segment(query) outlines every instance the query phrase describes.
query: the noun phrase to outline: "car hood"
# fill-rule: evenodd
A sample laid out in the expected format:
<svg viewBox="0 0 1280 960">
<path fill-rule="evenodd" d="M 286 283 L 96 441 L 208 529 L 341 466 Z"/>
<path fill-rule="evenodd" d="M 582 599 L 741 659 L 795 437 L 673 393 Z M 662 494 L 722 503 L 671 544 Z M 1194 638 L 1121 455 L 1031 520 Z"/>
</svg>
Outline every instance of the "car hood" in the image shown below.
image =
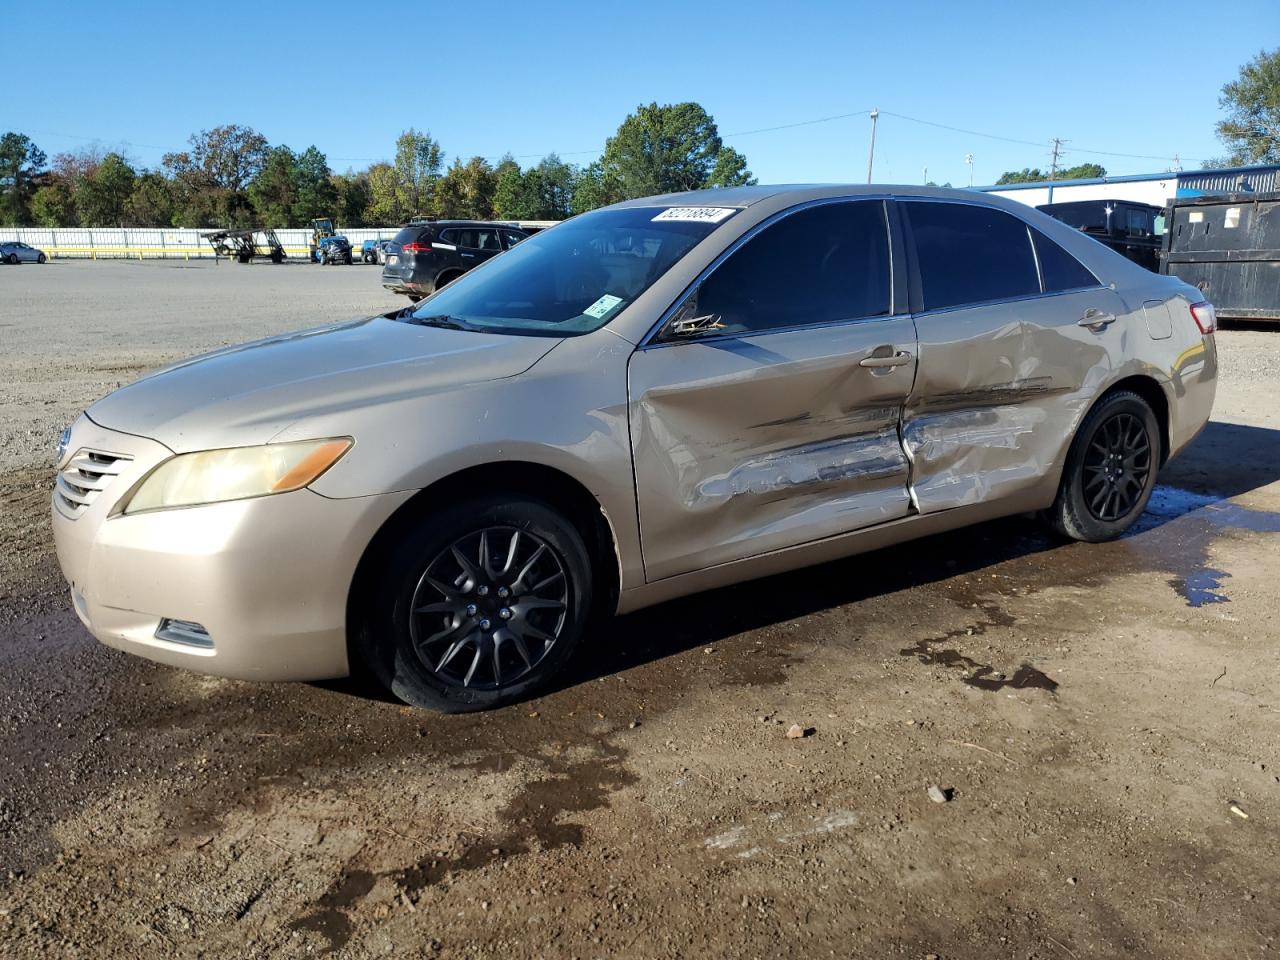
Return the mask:
<svg viewBox="0 0 1280 960">
<path fill-rule="evenodd" d="M 87 410 L 88 417 L 103 427 L 157 440 L 176 452 L 267 442 L 289 426 L 307 418 L 357 412 L 368 407 L 516 375 L 528 369 L 558 344 L 559 339 L 500 335 L 422 326 L 376 317 L 287 334 L 216 351 L 155 371 L 101 399 Z"/>
</svg>

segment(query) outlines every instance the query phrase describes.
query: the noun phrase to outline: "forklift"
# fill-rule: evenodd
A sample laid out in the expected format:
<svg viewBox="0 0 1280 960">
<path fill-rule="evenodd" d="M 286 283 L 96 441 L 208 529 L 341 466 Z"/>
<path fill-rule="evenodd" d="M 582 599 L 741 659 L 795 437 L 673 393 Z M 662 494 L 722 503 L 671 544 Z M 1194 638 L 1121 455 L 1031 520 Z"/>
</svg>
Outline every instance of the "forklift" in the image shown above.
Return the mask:
<svg viewBox="0 0 1280 960">
<path fill-rule="evenodd" d="M 309 247 L 311 261 L 322 264 L 341 262 L 349 265 L 354 261 L 350 242 L 345 236 L 337 234 L 334 221 L 330 218 L 318 218 L 310 221 L 312 230 Z"/>
</svg>

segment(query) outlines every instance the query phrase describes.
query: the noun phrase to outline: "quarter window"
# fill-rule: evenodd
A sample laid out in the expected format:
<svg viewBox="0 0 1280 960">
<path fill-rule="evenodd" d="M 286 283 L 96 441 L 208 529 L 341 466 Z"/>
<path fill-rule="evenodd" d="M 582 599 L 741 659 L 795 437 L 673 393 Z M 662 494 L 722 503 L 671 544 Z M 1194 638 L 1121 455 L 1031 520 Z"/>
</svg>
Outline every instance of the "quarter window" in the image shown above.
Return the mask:
<svg viewBox="0 0 1280 960">
<path fill-rule="evenodd" d="M 883 201 L 823 204 L 791 214 L 763 230 L 721 263 L 696 291 L 692 314 L 686 309 L 681 314 L 716 317 L 721 332 L 749 332 L 842 320 L 884 316 L 890 313 L 890 274 L 887 226 Z"/>
<path fill-rule="evenodd" d="M 910 202 L 901 205 L 908 217 L 913 235 L 925 309 L 934 310 L 974 303 L 1017 298 L 1040 293 L 1040 284 L 1027 227 L 1022 221 L 1002 211 L 980 205 L 956 203 Z"/>
<path fill-rule="evenodd" d="M 1099 286 L 1099 282 L 1093 274 L 1077 260 L 1057 244 L 1038 231 L 1033 230 L 1034 243 L 1040 266 L 1045 293 Z"/>
</svg>

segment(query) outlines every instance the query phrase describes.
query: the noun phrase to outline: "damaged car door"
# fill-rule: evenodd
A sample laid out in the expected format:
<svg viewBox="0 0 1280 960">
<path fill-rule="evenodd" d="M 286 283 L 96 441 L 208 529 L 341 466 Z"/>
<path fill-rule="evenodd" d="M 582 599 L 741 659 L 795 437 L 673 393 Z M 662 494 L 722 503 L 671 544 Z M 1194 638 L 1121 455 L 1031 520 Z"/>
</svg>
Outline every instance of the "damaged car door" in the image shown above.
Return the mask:
<svg viewBox="0 0 1280 960">
<path fill-rule="evenodd" d="M 904 410 L 903 439 L 912 464 L 911 493 L 921 514 L 1003 498 L 1033 488 L 1064 455 L 1078 421 L 1111 369 L 1110 355 L 1118 355 L 1125 303 L 1082 264 L 1039 231 L 1009 213 L 982 204 L 905 199 L 899 205 L 913 255 L 912 298 L 919 343 L 919 362 L 915 385 Z"/>
<path fill-rule="evenodd" d="M 900 412 L 914 380 L 916 344 L 914 326 L 906 310 L 905 275 L 895 293 L 889 209 L 884 199 L 823 201 L 788 211 L 743 236 L 713 263 L 652 337 L 635 352 L 629 364 L 630 417 L 637 498 L 646 577 L 651 581 L 836 535 L 907 515 L 910 508 L 907 461 L 899 439 Z"/>
</svg>

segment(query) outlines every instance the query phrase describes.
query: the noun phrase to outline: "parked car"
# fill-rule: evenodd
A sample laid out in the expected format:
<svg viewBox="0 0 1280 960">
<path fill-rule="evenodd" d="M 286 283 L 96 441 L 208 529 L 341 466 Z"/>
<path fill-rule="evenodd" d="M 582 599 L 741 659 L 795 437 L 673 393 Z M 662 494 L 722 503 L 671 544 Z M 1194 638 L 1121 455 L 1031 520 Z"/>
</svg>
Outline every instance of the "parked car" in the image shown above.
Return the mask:
<svg viewBox="0 0 1280 960">
<path fill-rule="evenodd" d="M 388 246 L 382 278 L 383 286 L 393 292 L 406 294 L 412 299 L 420 299 L 438 290 L 471 269 L 528 237 L 524 232 L 509 225 L 480 221 L 440 220 L 412 224 L 402 228 Z"/>
<path fill-rule="evenodd" d="M 19 241 L 7 241 L 0 244 L 0 262 L 12 265 L 24 262 L 33 262 L 42 264 L 47 262 L 47 255 L 42 251 Z"/>
<path fill-rule="evenodd" d="M 361 246 L 361 259 L 364 264 L 373 264 L 377 262 L 377 249 L 380 241 L 376 240 L 364 240 Z"/>
<path fill-rule="evenodd" d="M 392 241 L 387 239 L 377 241 L 375 250 L 376 260 L 377 264 L 385 264 L 386 260 L 386 252 L 388 247 Z"/>
<path fill-rule="evenodd" d="M 1037 511 L 1060 536 L 1098 542 L 1122 535 L 1144 511 L 1162 465 L 1191 442 L 1211 413 L 1217 370 L 1214 309 L 1183 281 L 1150 273 L 1057 220 L 1004 198 L 953 190 L 828 186 L 733 188 L 628 201 L 565 221 L 400 311 L 233 346 L 149 375 L 93 404 L 65 433 L 58 456 L 52 519 L 59 560 L 80 617 L 102 642 L 155 660 L 231 677 L 286 681 L 338 677 L 361 665 L 405 701 L 455 712 L 504 704 L 546 685 L 580 645 L 613 639 L 596 618 L 998 517 Z M 437 223 L 399 243 L 435 243 L 460 227 Z"/>
<path fill-rule="evenodd" d="M 1163 210 L 1159 207 L 1132 201 L 1100 199 L 1046 204 L 1036 208 L 1078 229 L 1151 271 L 1158 272 L 1158 257 L 1162 242 Z"/>
</svg>

